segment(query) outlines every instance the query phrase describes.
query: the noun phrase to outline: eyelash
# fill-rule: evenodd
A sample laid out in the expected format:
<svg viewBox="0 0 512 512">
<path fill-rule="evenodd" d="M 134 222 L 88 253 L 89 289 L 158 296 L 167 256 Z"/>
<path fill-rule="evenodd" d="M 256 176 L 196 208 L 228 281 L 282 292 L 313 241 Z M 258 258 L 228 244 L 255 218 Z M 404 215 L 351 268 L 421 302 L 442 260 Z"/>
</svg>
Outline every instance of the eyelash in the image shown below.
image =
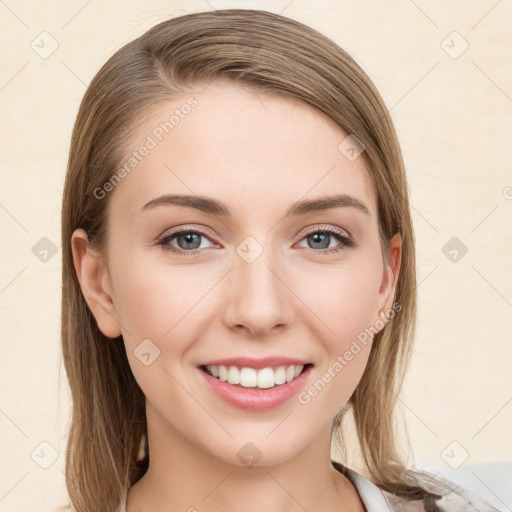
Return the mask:
<svg viewBox="0 0 512 512">
<path fill-rule="evenodd" d="M 343 245 L 340 247 L 322 250 L 317 250 L 310 248 L 304 248 L 307 252 L 322 255 L 331 254 L 339 252 L 345 248 L 350 248 L 356 246 L 355 242 L 340 231 L 329 228 L 317 228 L 305 234 L 300 240 L 301 241 L 308 236 L 319 233 L 331 235 Z M 188 234 L 192 233 L 203 236 L 211 241 L 208 234 L 196 228 L 192 228 L 188 229 L 183 229 L 164 235 L 157 240 L 157 245 L 161 245 L 164 250 L 186 255 L 187 256 L 192 256 L 202 251 L 202 249 L 196 249 L 187 251 L 173 247 L 168 243 L 173 239 L 184 234 Z"/>
</svg>

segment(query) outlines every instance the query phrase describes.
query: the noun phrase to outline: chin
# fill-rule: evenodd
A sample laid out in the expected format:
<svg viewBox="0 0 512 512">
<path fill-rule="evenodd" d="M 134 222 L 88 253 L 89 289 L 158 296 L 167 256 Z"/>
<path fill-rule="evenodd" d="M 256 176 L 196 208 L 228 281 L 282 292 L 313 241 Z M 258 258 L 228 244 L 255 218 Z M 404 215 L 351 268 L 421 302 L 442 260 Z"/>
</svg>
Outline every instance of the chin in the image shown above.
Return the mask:
<svg viewBox="0 0 512 512">
<path fill-rule="evenodd" d="M 281 433 L 274 432 L 269 436 L 267 429 L 259 435 L 253 431 L 251 435 L 236 437 L 227 441 L 220 451 L 218 445 L 209 453 L 228 464 L 240 467 L 256 467 L 261 468 L 274 466 L 288 462 L 297 456 L 301 451 L 305 450 L 310 442 L 309 437 L 304 439 L 300 442 L 291 438 L 283 424 Z"/>
</svg>

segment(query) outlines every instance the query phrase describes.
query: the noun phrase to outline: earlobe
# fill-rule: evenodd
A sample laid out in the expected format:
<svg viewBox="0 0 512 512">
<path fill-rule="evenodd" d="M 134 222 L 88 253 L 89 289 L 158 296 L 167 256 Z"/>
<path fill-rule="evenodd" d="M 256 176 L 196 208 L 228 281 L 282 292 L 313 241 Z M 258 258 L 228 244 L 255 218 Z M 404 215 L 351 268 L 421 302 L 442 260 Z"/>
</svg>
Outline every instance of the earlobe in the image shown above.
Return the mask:
<svg viewBox="0 0 512 512">
<path fill-rule="evenodd" d="M 104 259 L 101 254 L 92 248 L 89 244 L 87 233 L 82 229 L 76 229 L 72 235 L 71 244 L 75 269 L 83 295 L 88 306 L 96 320 L 98 327 L 104 335 L 110 338 L 115 338 L 121 335 L 121 331 L 114 303 L 112 299 L 112 293 L 108 271 Z"/>
</svg>

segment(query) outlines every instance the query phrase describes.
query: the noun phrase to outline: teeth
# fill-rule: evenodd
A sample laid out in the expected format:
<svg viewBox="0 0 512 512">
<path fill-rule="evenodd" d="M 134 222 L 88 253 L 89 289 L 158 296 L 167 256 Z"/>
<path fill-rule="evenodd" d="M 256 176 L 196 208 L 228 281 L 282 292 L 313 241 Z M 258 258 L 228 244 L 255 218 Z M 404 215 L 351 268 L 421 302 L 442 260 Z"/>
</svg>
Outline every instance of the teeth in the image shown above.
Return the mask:
<svg viewBox="0 0 512 512">
<path fill-rule="evenodd" d="M 257 387 L 265 389 L 269 388 L 274 387 L 275 383 L 275 376 L 274 371 L 270 368 L 264 368 L 258 372 L 258 376 Z"/>
<path fill-rule="evenodd" d="M 267 389 L 279 385 L 290 382 L 300 375 L 304 367 L 303 365 L 280 366 L 275 370 L 269 367 L 258 370 L 248 367 L 239 368 L 235 366 L 212 365 L 206 367 L 208 373 L 222 381 L 232 384 L 239 384 L 244 387 L 257 387 L 263 389 Z"/>
<path fill-rule="evenodd" d="M 286 374 L 285 367 L 281 366 L 275 372 L 274 376 L 275 384 L 277 385 L 284 384 L 286 381 Z"/>
<path fill-rule="evenodd" d="M 218 369 L 219 376 L 217 377 L 222 381 L 227 381 L 227 377 L 228 371 L 226 367 L 224 366 L 219 366 Z"/>
<path fill-rule="evenodd" d="M 247 367 L 243 367 L 240 371 L 237 367 L 235 371 L 239 371 L 240 377 L 240 384 L 245 387 L 256 387 L 258 380 L 258 373 L 255 369 Z"/>
<path fill-rule="evenodd" d="M 227 377 L 227 382 L 231 384 L 239 384 L 240 382 L 240 373 L 236 367 L 234 366 L 230 366 L 228 370 Z"/>
</svg>

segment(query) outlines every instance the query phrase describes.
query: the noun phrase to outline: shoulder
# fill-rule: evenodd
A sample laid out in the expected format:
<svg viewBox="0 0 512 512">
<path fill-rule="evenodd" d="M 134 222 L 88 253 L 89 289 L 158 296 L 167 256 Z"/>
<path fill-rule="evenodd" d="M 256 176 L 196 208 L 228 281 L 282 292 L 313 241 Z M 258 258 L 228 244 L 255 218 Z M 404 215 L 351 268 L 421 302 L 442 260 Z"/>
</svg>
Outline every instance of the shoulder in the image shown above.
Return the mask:
<svg viewBox="0 0 512 512">
<path fill-rule="evenodd" d="M 416 501 L 414 512 L 498 512 L 500 511 L 487 502 L 470 491 L 461 487 L 453 482 L 430 471 L 421 469 L 413 469 L 421 486 L 430 493 L 430 497 L 424 499 L 420 502 Z M 395 511 L 404 510 L 406 505 L 408 506 L 407 510 L 411 510 L 411 502 L 404 498 L 401 498 L 386 491 L 382 491 L 393 512 Z"/>
</svg>

